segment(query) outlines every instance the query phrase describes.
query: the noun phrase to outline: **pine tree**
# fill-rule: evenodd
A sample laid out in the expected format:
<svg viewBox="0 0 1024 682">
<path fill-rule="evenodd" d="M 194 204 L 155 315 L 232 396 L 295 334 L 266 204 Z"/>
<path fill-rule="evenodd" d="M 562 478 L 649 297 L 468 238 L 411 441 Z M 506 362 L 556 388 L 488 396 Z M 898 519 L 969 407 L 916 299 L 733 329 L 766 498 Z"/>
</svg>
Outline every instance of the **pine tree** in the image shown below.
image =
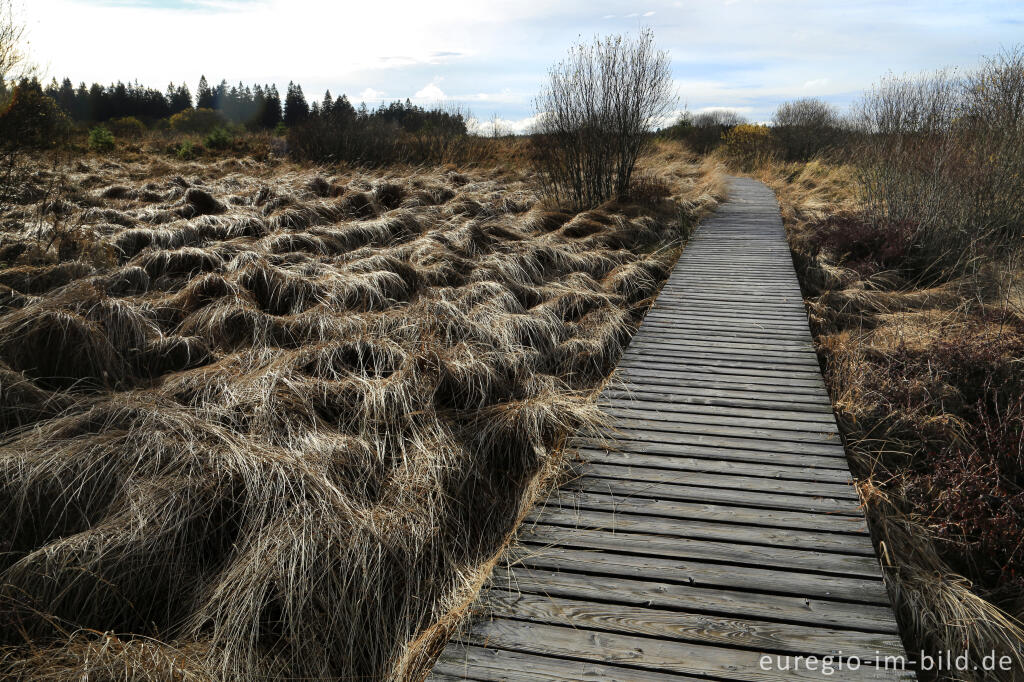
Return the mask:
<svg viewBox="0 0 1024 682">
<path fill-rule="evenodd" d="M 203 109 L 213 109 L 216 107 L 214 91 L 209 86 L 204 74 L 199 81 L 197 92 L 196 108 Z"/>
<path fill-rule="evenodd" d="M 340 95 L 335 101 L 332 110 L 335 119 L 341 122 L 346 123 L 353 122 L 356 118 L 356 110 L 345 95 Z"/>
<path fill-rule="evenodd" d="M 322 116 L 329 117 L 333 115 L 333 100 L 329 88 L 325 93 L 324 97 L 320 106 L 320 112 Z"/>
<path fill-rule="evenodd" d="M 69 78 L 65 78 L 62 83 L 58 95 L 57 100 L 61 107 L 72 117 L 75 115 L 76 104 L 75 97 L 75 90 Z"/>
<path fill-rule="evenodd" d="M 301 86 L 290 82 L 288 88 L 284 105 L 284 121 L 286 125 L 291 126 L 295 125 L 304 121 L 309 117 L 309 107 L 302 91 Z"/>
<path fill-rule="evenodd" d="M 275 84 L 264 88 L 264 105 L 260 117 L 260 122 L 263 128 L 269 129 L 273 129 L 282 121 L 281 99 Z"/>
</svg>

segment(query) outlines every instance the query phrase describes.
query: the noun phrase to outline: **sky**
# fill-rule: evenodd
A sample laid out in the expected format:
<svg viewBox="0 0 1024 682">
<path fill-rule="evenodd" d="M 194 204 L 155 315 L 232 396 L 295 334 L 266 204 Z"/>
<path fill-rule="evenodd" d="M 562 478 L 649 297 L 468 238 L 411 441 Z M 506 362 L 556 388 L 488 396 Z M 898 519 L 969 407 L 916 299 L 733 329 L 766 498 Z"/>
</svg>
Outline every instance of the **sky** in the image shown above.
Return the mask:
<svg viewBox="0 0 1024 682">
<path fill-rule="evenodd" d="M 930 0 L 926 1 L 638 0 L 631 2 L 528 0 L 482 2 L 366 0 L 351 2 L 316 0 L 17 0 L 29 31 L 31 53 L 46 75 L 88 82 L 135 81 L 162 89 L 170 82 L 186 82 L 194 92 L 201 74 L 211 82 L 277 83 L 282 91 L 290 80 L 301 84 L 308 99 L 320 99 L 326 89 L 372 106 L 384 101 L 409 98 L 420 104 L 459 104 L 481 121 L 496 119 L 505 129 L 524 130 L 534 114 L 533 100 L 545 81 L 547 69 L 565 55 L 572 42 L 651 27 L 658 47 L 669 52 L 680 110 L 732 109 L 752 121 L 768 121 L 780 102 L 800 97 L 819 96 L 843 109 L 887 72 L 911 73 L 948 66 L 970 67 L 985 56 L 1024 41 L 1024 2 Z"/>
</svg>

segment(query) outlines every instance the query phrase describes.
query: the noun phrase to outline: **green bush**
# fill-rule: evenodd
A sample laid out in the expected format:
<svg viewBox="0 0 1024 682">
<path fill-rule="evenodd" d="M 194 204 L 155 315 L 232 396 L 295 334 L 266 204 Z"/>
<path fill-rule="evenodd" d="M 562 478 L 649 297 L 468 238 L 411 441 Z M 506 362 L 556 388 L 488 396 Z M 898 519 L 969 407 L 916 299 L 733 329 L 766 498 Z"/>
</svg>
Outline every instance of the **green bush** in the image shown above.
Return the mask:
<svg viewBox="0 0 1024 682">
<path fill-rule="evenodd" d="M 171 117 L 170 122 L 171 129 L 178 132 L 193 133 L 203 135 L 212 133 L 215 129 L 223 127 L 228 123 L 221 114 L 211 109 L 200 108 L 202 109 L 187 109 Z"/>
<path fill-rule="evenodd" d="M 101 152 L 109 151 L 113 149 L 115 145 L 115 139 L 110 130 L 102 126 L 96 126 L 90 130 L 88 138 L 88 145 L 91 150 Z"/>
<path fill-rule="evenodd" d="M 29 148 L 51 147 L 63 140 L 70 129 L 70 122 L 53 99 L 43 94 L 37 82 L 24 80 L 5 97 L 5 105 L 0 108 L 0 148 L 18 147 Z"/>
<path fill-rule="evenodd" d="M 185 141 L 176 146 L 175 155 L 182 160 L 193 160 L 197 155 L 197 150 L 191 141 Z"/>
<path fill-rule="evenodd" d="M 215 129 L 205 137 L 203 142 L 205 147 L 212 149 L 219 150 L 227 149 L 233 146 L 234 140 L 233 136 L 224 127 L 220 127 Z"/>
</svg>

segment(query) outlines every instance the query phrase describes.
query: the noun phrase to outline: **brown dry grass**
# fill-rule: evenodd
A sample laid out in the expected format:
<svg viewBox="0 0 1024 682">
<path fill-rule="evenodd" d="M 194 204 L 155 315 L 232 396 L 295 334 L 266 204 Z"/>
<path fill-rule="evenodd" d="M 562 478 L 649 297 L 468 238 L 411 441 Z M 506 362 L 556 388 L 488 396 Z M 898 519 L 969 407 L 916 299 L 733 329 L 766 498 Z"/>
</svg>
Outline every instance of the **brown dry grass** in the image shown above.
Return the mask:
<svg viewBox="0 0 1024 682">
<path fill-rule="evenodd" d="M 991 650 L 1014 657 L 1013 673 L 966 673 L 954 679 L 1012 680 L 1024 669 L 1024 580 L 1020 570 L 1024 563 L 1024 496 L 1021 491 L 1024 444 L 1020 411 L 1024 353 L 1024 317 L 1015 297 L 1022 279 L 1016 261 L 992 261 L 972 275 L 953 274 L 926 286 L 900 268 L 901 262 L 859 222 L 860 207 L 852 169 L 819 160 L 808 163 L 766 166 L 758 173 L 779 197 L 832 399 L 851 454 L 851 463 L 880 552 L 909 650 L 969 651 L 976 663 Z"/>
<path fill-rule="evenodd" d="M 81 159 L 53 169 L 40 164 L 19 202 L 0 215 L 0 513 L 7 529 L 0 543 L 0 677 L 24 679 L 380 679 L 416 677 L 473 596 L 519 519 L 558 469 L 563 437 L 598 421 L 592 394 L 606 377 L 672 264 L 686 228 L 721 197 L 724 185 L 715 165 L 699 165 L 684 152 L 663 145 L 644 163 L 659 190 L 577 214 L 545 207 L 524 174 L 503 171 L 396 169 L 375 173 L 238 159 L 180 164 L 145 156 Z M 59 193 L 37 191 L 57 173 L 62 179 Z"/>
</svg>

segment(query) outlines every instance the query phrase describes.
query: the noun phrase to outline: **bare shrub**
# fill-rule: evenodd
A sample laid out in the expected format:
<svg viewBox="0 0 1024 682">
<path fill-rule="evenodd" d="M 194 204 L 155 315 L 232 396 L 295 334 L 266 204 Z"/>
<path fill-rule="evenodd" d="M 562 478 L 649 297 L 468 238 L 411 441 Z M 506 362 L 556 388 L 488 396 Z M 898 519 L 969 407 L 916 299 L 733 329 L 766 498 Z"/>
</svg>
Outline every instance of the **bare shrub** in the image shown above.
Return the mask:
<svg viewBox="0 0 1024 682">
<path fill-rule="evenodd" d="M 567 58 L 549 70 L 549 82 L 534 104 L 539 118 L 535 133 L 535 162 L 546 192 L 559 203 L 577 207 L 595 206 L 606 200 L 628 192 L 630 180 L 638 158 L 649 145 L 651 127 L 669 111 L 674 102 L 668 54 L 655 49 L 653 32 L 647 28 L 634 37 L 614 36 L 572 46 Z"/>
<path fill-rule="evenodd" d="M 843 139 L 842 123 L 837 108 L 817 98 L 804 98 L 781 104 L 773 116 L 772 134 L 778 142 L 785 159 L 789 161 L 805 161 L 842 143 Z"/>
<path fill-rule="evenodd" d="M 24 50 L 26 31 L 25 25 L 15 16 L 12 0 L 0 0 L 0 104 L 2 104 L 2 96 L 5 90 L 9 85 L 31 76 L 34 70 Z"/>
<path fill-rule="evenodd" d="M 1020 48 L 1001 53 L 970 73 L 943 71 L 919 77 L 888 77 L 865 95 L 857 110 L 856 121 L 863 141 L 853 158 L 863 192 L 866 220 L 881 229 L 897 228 L 910 234 L 913 269 L 924 278 L 938 278 L 975 271 L 1002 250 L 1019 251 L 1024 229 L 1024 52 Z"/>
<path fill-rule="evenodd" d="M 733 128 L 739 125 L 747 123 L 746 119 L 733 111 L 725 110 L 713 110 L 692 114 L 686 111 L 681 115 L 678 121 L 663 132 L 667 137 L 684 141 L 697 153 L 706 154 L 718 147 L 723 141 L 724 135 Z"/>
</svg>

